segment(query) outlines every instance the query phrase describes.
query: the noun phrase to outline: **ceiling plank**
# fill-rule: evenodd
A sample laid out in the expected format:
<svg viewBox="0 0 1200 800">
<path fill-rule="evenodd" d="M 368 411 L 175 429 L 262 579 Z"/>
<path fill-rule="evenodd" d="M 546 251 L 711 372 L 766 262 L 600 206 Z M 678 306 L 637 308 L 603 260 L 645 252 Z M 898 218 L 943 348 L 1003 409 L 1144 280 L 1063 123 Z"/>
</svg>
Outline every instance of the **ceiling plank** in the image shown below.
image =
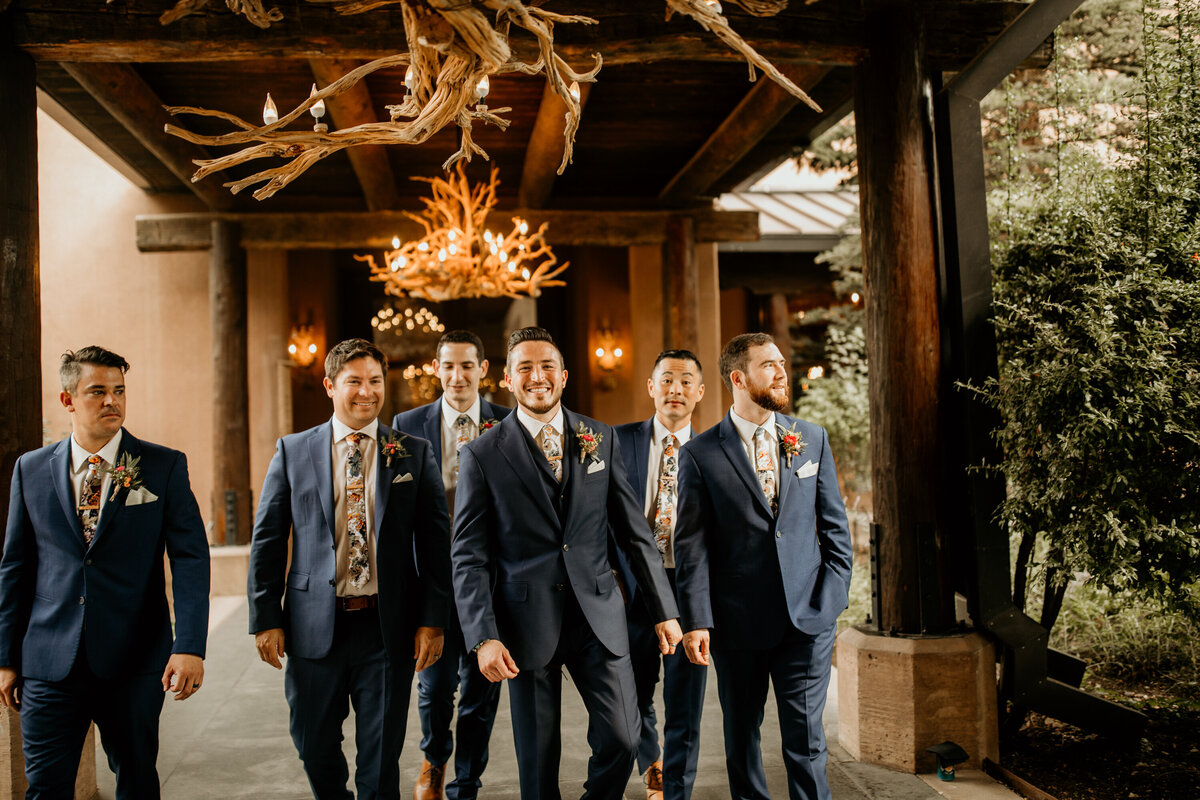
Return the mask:
<svg viewBox="0 0 1200 800">
<path fill-rule="evenodd" d="M 526 150 L 518 196 L 518 206 L 531 209 L 544 208 L 551 194 L 565 147 L 564 134 L 568 109 L 566 104 L 546 83 L 542 98 Z M 585 106 L 593 84 L 586 83 L 579 86 L 581 112 Z"/>
<path fill-rule="evenodd" d="M 732 167 L 748 154 L 800 101 L 774 81 L 761 78 L 683 167 L 667 184 L 659 194 L 659 200 L 668 205 L 691 202 L 703 195 Z M 829 73 L 829 66 L 783 64 L 778 68 L 791 80 L 807 93 Z"/>
<path fill-rule="evenodd" d="M 210 208 L 223 211 L 234 206 L 234 198 L 222 185 L 222 174 L 214 174 L 215 179 L 192 183 L 191 177 L 196 168 L 192 160 L 210 158 L 209 154 L 201 147 L 165 133 L 164 128 L 172 119 L 154 92 L 131 66 L 123 64 L 77 63 L 62 63 L 62 68 L 84 88 L 108 113 L 125 127 L 137 140 Z"/>
<path fill-rule="evenodd" d="M 367 208 L 371 211 L 391 210 L 397 208 L 399 201 L 395 177 L 385 148 L 380 145 L 368 145 L 345 149 L 366 200 Z M 328 112 L 336 130 L 379 121 L 366 81 L 360 81 L 341 94 L 326 101 Z M 360 62 L 341 59 L 310 59 L 309 63 L 319 88 L 324 88 L 359 66 Z"/>
<path fill-rule="evenodd" d="M 421 237 L 425 229 L 399 211 L 277 214 L 178 214 L 138 215 L 137 220 L 137 246 L 143 252 L 169 252 L 207 249 L 211 244 L 211 223 L 215 218 L 239 222 L 242 230 L 241 244 L 247 248 L 316 249 L 389 249 L 393 235 L 405 240 Z M 546 238 L 553 245 L 627 246 L 660 244 L 665 241 L 668 218 L 681 213 L 694 218 L 696 242 L 756 241 L 759 237 L 758 212 L 698 210 L 679 212 L 652 210 L 630 211 L 493 210 L 488 224 L 503 231 L 510 226 L 513 215 L 520 215 L 533 226 L 548 223 Z"/>
</svg>

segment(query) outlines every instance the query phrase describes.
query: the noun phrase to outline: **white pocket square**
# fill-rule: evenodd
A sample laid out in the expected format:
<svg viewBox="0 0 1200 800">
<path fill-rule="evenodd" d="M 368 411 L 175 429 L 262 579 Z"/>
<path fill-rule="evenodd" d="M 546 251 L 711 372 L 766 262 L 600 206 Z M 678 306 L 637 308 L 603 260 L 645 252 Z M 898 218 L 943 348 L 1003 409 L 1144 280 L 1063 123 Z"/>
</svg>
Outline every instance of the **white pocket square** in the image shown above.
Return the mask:
<svg viewBox="0 0 1200 800">
<path fill-rule="evenodd" d="M 397 483 L 410 482 L 414 479 L 411 473 L 406 473 L 395 478 L 394 478 L 392 482 L 393 484 Z"/>
<path fill-rule="evenodd" d="M 130 491 L 126 499 L 126 507 L 150 503 L 157 501 L 158 497 L 143 486 Z"/>
<path fill-rule="evenodd" d="M 605 463 L 603 460 L 591 462 L 588 467 L 586 473 L 591 474 L 605 469 Z"/>
<path fill-rule="evenodd" d="M 801 479 L 817 475 L 820 466 L 810 460 L 796 470 L 797 477 Z"/>
</svg>

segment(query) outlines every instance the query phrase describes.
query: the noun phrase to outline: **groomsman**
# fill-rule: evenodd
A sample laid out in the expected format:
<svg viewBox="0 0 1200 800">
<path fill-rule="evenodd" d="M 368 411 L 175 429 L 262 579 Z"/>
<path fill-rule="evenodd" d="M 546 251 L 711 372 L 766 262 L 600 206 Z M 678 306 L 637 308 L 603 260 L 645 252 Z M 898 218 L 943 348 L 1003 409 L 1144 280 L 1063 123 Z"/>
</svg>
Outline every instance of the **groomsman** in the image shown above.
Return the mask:
<svg viewBox="0 0 1200 800">
<path fill-rule="evenodd" d="M 279 669 L 285 651 L 288 655 L 285 682 L 292 735 L 316 800 L 351 800 L 356 796 L 347 789 L 348 767 L 342 752 L 342 725 L 353 702 L 356 719 L 356 787 L 359 800 L 400 797 L 398 760 L 402 749 L 413 670 L 422 670 L 439 659 L 449 603 L 448 519 L 440 474 L 429 441 L 397 434 L 377 421 L 384 399 L 387 358 L 370 342 L 353 338 L 336 345 L 326 357 L 324 387 L 334 406 L 331 420 L 309 430 L 280 438 L 263 485 L 252 541 L 248 582 L 250 625 L 261 660 Z"/>
<path fill-rule="evenodd" d="M 644 773 L 648 800 L 689 800 L 698 762 L 700 727 L 708 668 L 690 663 L 682 651 L 665 656 L 659 652 L 652 617 L 640 591 L 635 586 L 626 561 L 620 561 L 628 598 L 627 609 L 630 646 L 640 720 L 637 759 L 639 771 Z M 615 427 L 632 487 L 640 498 L 673 591 L 677 588 L 672 540 L 676 520 L 679 450 L 692 438 L 691 416 L 705 391 L 698 357 L 689 350 L 665 350 L 657 356 L 647 387 L 656 409 L 652 419 Z M 659 677 L 660 659 L 663 677 L 664 723 L 664 747 L 660 750 L 654 705 L 654 689 Z"/>
<path fill-rule="evenodd" d="M 608 549 L 608 528 L 625 552 L 651 613 L 662 652 L 671 653 L 680 636 L 671 590 L 641 508 L 628 483 L 619 445 L 610 427 L 562 408 L 560 400 L 567 377 L 561 353 L 548 332 L 537 327 L 516 330 L 508 340 L 506 380 L 519 406 L 492 431 L 461 449 L 452 552 L 456 601 L 465 639 L 477 656 L 480 671 L 491 681 L 510 680 L 510 698 L 522 800 L 557 800 L 560 742 L 562 668 L 569 670 L 589 713 L 588 741 L 592 749 L 584 798 L 619 800 L 634 762 L 636 698 L 623 603 Z"/>
<path fill-rule="evenodd" d="M 101 347 L 89 346 L 62 356 L 60 401 L 71 416 L 72 436 L 19 457 L 14 468 L 3 558 L 0 562 L 0 703 L 19 711 L 29 798 L 71 799 L 88 725 L 94 720 L 116 779 L 118 800 L 153 800 L 161 796 L 156 768 L 160 711 L 167 690 L 183 701 L 202 687 L 208 618 L 209 549 L 183 453 L 138 439 L 124 429 L 126 359 Z M 174 635 L 165 590 L 163 551 L 170 558 L 175 619 Z"/>
<path fill-rule="evenodd" d="M 453 604 L 444 636 L 441 660 L 418 675 L 418 704 L 423 736 L 420 746 L 425 756 L 414 792 L 414 800 L 442 800 L 445 764 L 455 752 L 455 777 L 445 788 L 446 800 L 467 800 L 477 796 L 488 759 L 488 744 L 499 700 L 499 685 L 486 680 L 479 671 L 474 654 L 466 649 Z M 441 399 L 395 416 L 393 428 L 404 433 L 422 437 L 432 442 L 434 460 L 440 464 L 442 481 L 451 509 L 458 479 L 459 453 L 463 446 L 495 426 L 511 409 L 491 404 L 479 396 L 479 383 L 489 368 L 481 338 L 469 330 L 446 332 L 437 345 L 437 374 L 443 390 Z M 451 730 L 456 693 L 460 690 L 457 730 L 457 750 Z"/>
<path fill-rule="evenodd" d="M 720 375 L 733 396 L 731 411 L 718 425 L 695 437 L 681 452 L 679 472 L 679 509 L 674 549 L 685 636 L 684 649 L 692 663 L 708 665 L 711 647 L 723 716 L 727 771 L 732 797 L 758 800 L 769 798 L 761 757 L 760 728 L 768 685 L 774 687 L 791 799 L 830 800 L 826 773 L 827 750 L 821 718 L 829 683 L 836 617 L 847 606 L 852 557 L 851 541 L 826 430 L 784 414 L 790 407 L 786 363 L 770 335 L 746 334 L 731 339 L 720 356 Z"/>
</svg>

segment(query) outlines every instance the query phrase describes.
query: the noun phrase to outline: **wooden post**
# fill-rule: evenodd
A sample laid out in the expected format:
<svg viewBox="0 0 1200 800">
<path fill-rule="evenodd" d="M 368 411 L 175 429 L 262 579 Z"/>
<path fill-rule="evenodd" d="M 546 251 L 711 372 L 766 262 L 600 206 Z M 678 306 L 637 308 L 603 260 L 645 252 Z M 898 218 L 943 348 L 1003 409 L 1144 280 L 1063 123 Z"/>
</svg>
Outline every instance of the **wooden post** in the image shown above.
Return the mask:
<svg viewBox="0 0 1200 800">
<path fill-rule="evenodd" d="M 690 216 L 674 215 L 667 220 L 663 262 L 663 294 L 668 306 L 668 324 L 664 332 L 664 347 L 689 349 L 695 353 L 699 348 L 699 311 L 700 307 L 699 288 L 699 273 L 695 250 L 695 222 Z"/>
<path fill-rule="evenodd" d="M 251 530 L 250 497 L 249 412 L 247 350 L 247 255 L 240 243 L 240 225 L 224 220 L 216 220 L 211 223 L 212 245 L 210 256 L 210 298 L 212 334 L 214 414 L 214 470 L 212 516 L 215 531 L 214 545 L 249 544 Z"/>
<path fill-rule="evenodd" d="M 780 292 L 774 292 L 765 299 L 765 310 L 764 331 L 773 336 L 779 349 L 785 360 L 790 376 L 792 369 L 793 352 L 790 325 L 790 316 L 788 311 L 786 294 Z"/>
<path fill-rule="evenodd" d="M 920 12 L 897 0 L 884 0 L 867 5 L 868 56 L 855 70 L 855 89 L 867 319 L 867 348 L 870 367 L 870 415 L 875 519 L 881 532 L 879 544 L 882 617 L 877 622 L 881 630 L 915 634 L 954 622 L 945 573 L 935 558 L 920 566 L 921 542 L 937 528 L 940 466 L 938 400 L 941 363 L 933 201 L 928 135 L 928 102 L 924 95 L 925 34 Z M 922 594 L 932 590 L 939 601 L 941 619 L 922 619 Z"/>
</svg>

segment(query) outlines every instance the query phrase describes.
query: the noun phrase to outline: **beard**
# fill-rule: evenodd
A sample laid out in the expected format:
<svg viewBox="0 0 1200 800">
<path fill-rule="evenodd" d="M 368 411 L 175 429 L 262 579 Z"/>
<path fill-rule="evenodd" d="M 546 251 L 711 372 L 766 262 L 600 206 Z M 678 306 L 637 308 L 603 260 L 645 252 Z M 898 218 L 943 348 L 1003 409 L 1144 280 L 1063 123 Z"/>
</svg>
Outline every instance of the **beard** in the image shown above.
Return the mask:
<svg viewBox="0 0 1200 800">
<path fill-rule="evenodd" d="M 522 396 L 518 398 L 518 402 L 529 412 L 533 414 L 544 414 L 552 410 L 559 403 L 561 396 L 561 388 L 556 386 L 551 388 L 551 392 L 540 400 L 526 392 L 522 392 Z"/>
<path fill-rule="evenodd" d="M 770 384 L 762 385 L 750 383 L 748 387 L 750 399 L 759 406 L 769 411 L 782 413 L 786 413 L 790 411 L 789 395 L 785 384 L 782 398 L 772 392 Z"/>
</svg>

